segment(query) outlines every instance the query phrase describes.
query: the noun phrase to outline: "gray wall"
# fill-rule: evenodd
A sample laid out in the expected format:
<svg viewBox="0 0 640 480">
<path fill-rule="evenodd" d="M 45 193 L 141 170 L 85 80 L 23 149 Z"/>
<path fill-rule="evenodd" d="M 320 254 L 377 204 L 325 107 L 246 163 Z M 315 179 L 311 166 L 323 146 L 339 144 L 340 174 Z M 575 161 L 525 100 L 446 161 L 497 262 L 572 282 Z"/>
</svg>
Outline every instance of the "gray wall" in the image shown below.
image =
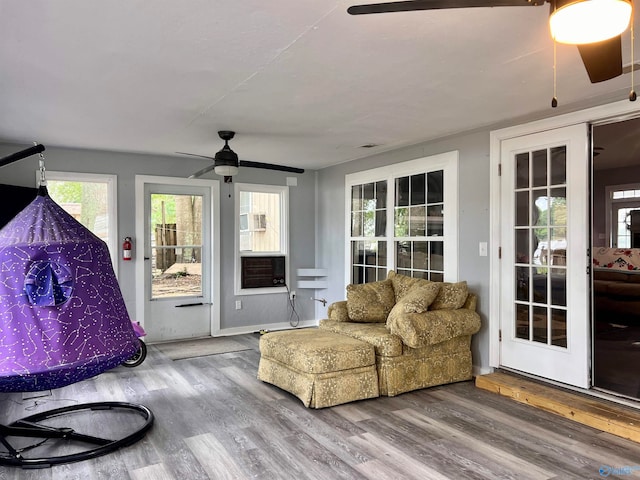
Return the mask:
<svg viewBox="0 0 640 480">
<path fill-rule="evenodd" d="M 116 174 L 118 178 L 118 237 L 133 236 L 135 232 L 135 175 L 151 175 L 185 177 L 207 165 L 207 160 L 184 157 L 174 157 L 76 149 L 64 149 L 48 147 L 44 153 L 47 170 L 89 173 Z M 234 203 L 233 186 L 226 185 L 220 181 L 221 240 L 221 325 L 223 329 L 248 327 L 287 322 L 291 314 L 286 294 L 234 297 Z M 279 185 L 285 185 L 287 176 L 297 177 L 298 185 L 289 188 L 290 205 L 289 212 L 290 236 L 290 284 L 295 285 L 295 270 L 315 265 L 315 173 L 310 171 L 300 175 L 246 168 L 233 178 L 234 182 Z M 0 183 L 23 186 L 35 186 L 35 173 L 38 168 L 38 156 L 33 156 L 0 169 Z M 119 260 L 119 281 L 128 310 L 133 319 L 135 312 L 135 259 L 133 263 Z M 313 292 L 300 291 L 297 296 L 296 309 L 301 320 L 315 320 L 315 306 L 309 298 Z M 0 158 L 30 146 L 0 144 Z M 243 310 L 235 310 L 235 299 L 242 299 Z M 205 177 L 222 180 L 212 172 Z"/>
<path fill-rule="evenodd" d="M 478 253 L 479 242 L 489 242 L 490 227 L 489 222 L 489 130 L 425 143 L 320 170 L 318 174 L 318 231 L 317 266 L 329 269 L 330 286 L 325 293 L 330 302 L 345 299 L 345 192 L 345 175 L 351 173 L 455 150 L 459 151 L 459 280 L 467 280 L 470 290 L 479 296 L 478 308 L 483 324 L 481 331 L 474 337 L 472 345 L 474 366 L 489 367 L 488 315 L 489 311 L 489 257 L 480 257 Z"/>
</svg>

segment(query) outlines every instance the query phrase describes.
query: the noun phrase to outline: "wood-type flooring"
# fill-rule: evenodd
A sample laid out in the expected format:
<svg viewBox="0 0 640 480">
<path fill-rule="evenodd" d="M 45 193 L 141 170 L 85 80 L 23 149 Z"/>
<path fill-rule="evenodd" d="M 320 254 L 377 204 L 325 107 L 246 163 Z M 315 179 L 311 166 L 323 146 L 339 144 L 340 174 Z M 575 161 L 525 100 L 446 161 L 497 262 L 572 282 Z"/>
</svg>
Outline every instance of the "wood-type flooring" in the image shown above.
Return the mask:
<svg viewBox="0 0 640 480">
<path fill-rule="evenodd" d="M 245 351 L 172 361 L 151 345 L 146 361 L 137 368 L 118 367 L 95 378 L 53 391 L 50 396 L 25 400 L 22 394 L 0 394 L 0 421 L 6 423 L 36 412 L 81 402 L 123 401 L 147 405 L 157 417 L 154 427 L 142 441 L 106 456 L 81 462 L 34 470 L 0 466 L 0 480 L 101 480 L 312 479 L 332 480 L 337 479 L 584 479 L 640 477 L 640 444 L 609 434 L 475 387 L 472 381 L 407 393 L 393 398 L 383 397 L 320 410 L 308 410 L 292 395 L 255 379 L 259 358 L 257 334 L 233 337 L 251 348 Z"/>
</svg>

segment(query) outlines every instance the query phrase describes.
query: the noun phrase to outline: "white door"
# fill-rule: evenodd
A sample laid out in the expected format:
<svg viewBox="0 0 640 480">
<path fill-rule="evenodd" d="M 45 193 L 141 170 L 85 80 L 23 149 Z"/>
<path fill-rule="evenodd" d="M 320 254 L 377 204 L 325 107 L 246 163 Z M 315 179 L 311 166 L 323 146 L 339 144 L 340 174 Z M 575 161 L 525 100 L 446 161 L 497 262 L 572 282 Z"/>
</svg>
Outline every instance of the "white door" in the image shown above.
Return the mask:
<svg viewBox="0 0 640 480">
<path fill-rule="evenodd" d="M 582 388 L 590 388 L 590 352 L 588 220 L 588 131 L 586 123 L 507 140 L 501 143 L 501 321 L 500 362 L 502 366 Z"/>
<path fill-rule="evenodd" d="M 143 252 L 143 271 L 139 277 L 144 295 L 144 328 L 149 342 L 157 342 L 211 336 L 220 328 L 217 305 L 217 284 L 216 253 L 214 235 L 214 208 L 217 201 L 217 181 L 141 177 L 139 178 L 143 207 L 142 236 L 144 240 L 138 251 Z"/>
</svg>

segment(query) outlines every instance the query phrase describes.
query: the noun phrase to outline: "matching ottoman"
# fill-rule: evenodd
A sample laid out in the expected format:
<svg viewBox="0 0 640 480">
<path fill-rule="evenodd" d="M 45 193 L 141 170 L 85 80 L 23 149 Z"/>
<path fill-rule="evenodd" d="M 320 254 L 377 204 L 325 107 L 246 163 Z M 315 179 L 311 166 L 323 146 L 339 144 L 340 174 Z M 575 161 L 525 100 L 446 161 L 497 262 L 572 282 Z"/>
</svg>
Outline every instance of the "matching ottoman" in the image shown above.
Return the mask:
<svg viewBox="0 0 640 480">
<path fill-rule="evenodd" d="M 375 363 L 375 352 L 373 346 L 366 342 L 331 332 L 313 328 L 266 333 L 260 339 L 261 357 L 258 370 L 258 379 L 277 386 L 297 396 L 306 407 L 321 408 L 379 396 L 378 380 Z"/>
</svg>

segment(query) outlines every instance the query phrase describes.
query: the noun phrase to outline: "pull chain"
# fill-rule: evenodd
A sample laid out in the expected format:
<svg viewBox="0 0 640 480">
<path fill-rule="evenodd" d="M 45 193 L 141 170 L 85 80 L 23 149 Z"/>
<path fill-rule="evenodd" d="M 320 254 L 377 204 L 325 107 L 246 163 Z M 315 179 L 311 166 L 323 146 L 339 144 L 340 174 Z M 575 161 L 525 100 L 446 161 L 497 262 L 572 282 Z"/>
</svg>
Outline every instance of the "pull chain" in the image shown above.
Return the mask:
<svg viewBox="0 0 640 480">
<path fill-rule="evenodd" d="M 557 43 L 554 38 L 553 45 L 554 49 L 553 50 L 553 97 L 551 103 L 551 108 L 556 108 L 558 104 L 557 95 Z"/>
<path fill-rule="evenodd" d="M 634 89 L 635 82 L 634 81 L 635 64 L 634 49 L 634 34 L 633 19 L 632 15 L 630 32 L 631 40 L 631 90 L 629 96 L 629 101 L 633 102 L 636 101 L 637 97 L 636 93 Z"/>
</svg>

